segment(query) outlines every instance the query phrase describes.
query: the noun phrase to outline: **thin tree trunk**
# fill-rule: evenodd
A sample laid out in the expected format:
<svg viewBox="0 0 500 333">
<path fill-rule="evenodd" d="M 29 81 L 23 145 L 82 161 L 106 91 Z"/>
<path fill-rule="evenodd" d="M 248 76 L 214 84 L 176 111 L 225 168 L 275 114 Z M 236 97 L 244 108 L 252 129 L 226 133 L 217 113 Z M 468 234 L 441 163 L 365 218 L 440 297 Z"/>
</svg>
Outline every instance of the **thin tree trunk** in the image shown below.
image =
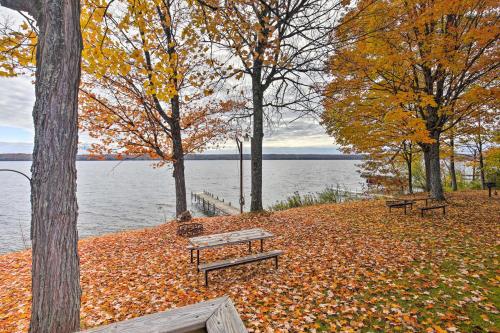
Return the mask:
<svg viewBox="0 0 500 333">
<path fill-rule="evenodd" d="M 180 123 L 180 109 L 179 98 L 177 95 L 171 100 L 172 110 L 172 116 L 173 118 L 171 132 L 173 145 L 174 169 L 173 175 L 175 180 L 176 202 L 176 216 L 178 217 L 187 210 L 186 188 L 185 183 L 184 160 L 184 153 L 182 143 L 182 137 Z"/>
<path fill-rule="evenodd" d="M 259 61 L 255 61 L 254 70 L 252 77 L 253 105 L 253 136 L 251 142 L 251 205 L 250 210 L 253 212 L 263 210 L 262 197 L 262 159 L 263 129 L 263 88 L 261 82 L 261 65 Z"/>
<path fill-rule="evenodd" d="M 483 151 L 483 145 L 481 133 L 481 113 L 479 113 L 478 116 L 478 140 L 477 144 L 479 159 L 479 168 L 480 174 L 481 186 L 483 190 L 486 189 L 485 180 L 484 166 Z"/>
<path fill-rule="evenodd" d="M 430 151 L 428 145 L 426 145 L 422 148 L 424 156 L 425 175 L 425 179 L 426 183 L 425 186 L 425 190 L 426 192 L 430 192 L 431 188 L 431 176 L 430 155 Z"/>
<path fill-rule="evenodd" d="M 180 122 L 180 107 L 179 94 L 170 99 L 172 111 L 172 117 L 169 123 L 171 128 L 171 132 L 173 148 L 173 162 L 174 170 L 173 174 L 175 183 L 176 201 L 176 217 L 180 217 L 180 215 L 187 211 L 187 205 L 185 179 L 184 160 L 184 152 L 182 142 L 182 132 Z M 171 10 L 169 1 L 168 3 L 164 3 L 167 9 L 166 13 L 163 12 L 160 6 L 156 6 L 157 12 L 159 16 L 163 31 L 168 43 L 168 54 L 171 60 L 176 56 L 174 37 L 174 33 L 171 28 L 166 22 L 170 19 L 171 15 L 170 10 Z M 178 68 L 174 67 L 173 80 L 174 86 L 178 89 L 179 86 L 177 78 L 178 72 Z M 162 111 L 160 103 L 158 101 L 158 109 Z M 149 68 L 153 68 L 149 59 Z"/>
<path fill-rule="evenodd" d="M 482 147 L 482 144 L 481 137 L 478 144 L 479 165 L 479 166 L 481 185 L 483 190 L 486 189 L 485 180 L 484 163 L 484 159 Z"/>
<path fill-rule="evenodd" d="M 412 143 L 410 142 L 403 141 L 403 158 L 405 159 L 407 166 L 408 178 L 407 176 L 408 186 L 408 193 L 412 194 L 413 192 L 412 177 L 412 163 L 413 159 L 412 148 Z"/>
<path fill-rule="evenodd" d="M 456 174 L 455 161 L 454 144 L 454 140 L 453 135 L 450 139 L 450 147 L 451 151 L 450 160 L 450 166 L 451 186 L 453 191 L 457 191 L 458 190 Z"/>
<path fill-rule="evenodd" d="M 472 181 L 475 181 L 476 179 L 476 165 L 475 167 L 476 160 L 476 156 L 477 154 L 475 148 L 473 152 L 473 156 L 472 173 Z"/>
<path fill-rule="evenodd" d="M 80 77 L 80 63 L 82 44 L 79 21 L 80 17 L 80 5 L 78 0 L 42 0 L 39 13 L 36 17 L 39 30 L 36 58 L 37 63 L 35 93 L 36 97 L 33 113 L 35 132 L 32 171 L 31 199 L 32 207 L 32 299 L 30 332 L 72 332 L 79 329 L 80 317 L 80 308 L 79 259 L 77 249 L 77 219 L 78 211 L 76 193 L 76 159 L 78 139 L 78 93 Z"/>
<path fill-rule="evenodd" d="M 411 194 L 413 194 L 412 177 L 412 160 L 411 155 L 410 153 L 410 157 L 407 161 L 408 177 L 408 192 Z"/>
</svg>

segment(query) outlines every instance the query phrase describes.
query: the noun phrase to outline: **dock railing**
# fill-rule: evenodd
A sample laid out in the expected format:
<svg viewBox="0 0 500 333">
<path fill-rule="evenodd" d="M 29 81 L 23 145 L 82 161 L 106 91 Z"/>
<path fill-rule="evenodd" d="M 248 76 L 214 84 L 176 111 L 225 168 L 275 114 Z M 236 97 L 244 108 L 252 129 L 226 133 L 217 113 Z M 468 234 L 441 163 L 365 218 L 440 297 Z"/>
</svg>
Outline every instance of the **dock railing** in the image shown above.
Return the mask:
<svg viewBox="0 0 500 333">
<path fill-rule="evenodd" d="M 219 199 L 219 197 L 207 191 L 195 193 L 191 192 L 191 200 L 206 214 L 211 216 L 216 215 L 236 215 L 240 214 L 239 208 L 232 206 L 231 202 L 226 202 L 223 198 Z"/>
</svg>

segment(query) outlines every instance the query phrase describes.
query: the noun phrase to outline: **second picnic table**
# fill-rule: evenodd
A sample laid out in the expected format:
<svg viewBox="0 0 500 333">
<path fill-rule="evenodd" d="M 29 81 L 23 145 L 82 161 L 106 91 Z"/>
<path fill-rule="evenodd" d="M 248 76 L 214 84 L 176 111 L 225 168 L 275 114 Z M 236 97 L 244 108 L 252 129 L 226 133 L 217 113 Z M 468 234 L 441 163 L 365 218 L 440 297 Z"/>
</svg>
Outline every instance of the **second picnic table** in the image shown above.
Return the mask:
<svg viewBox="0 0 500 333">
<path fill-rule="evenodd" d="M 275 236 L 272 233 L 259 228 L 255 228 L 253 229 L 249 229 L 230 232 L 190 238 L 189 241 L 190 245 L 188 248 L 191 254 L 191 263 L 194 263 L 194 251 L 196 251 L 197 269 L 199 269 L 200 259 L 200 250 L 209 248 L 218 247 L 235 244 L 248 243 L 249 251 L 251 253 L 251 241 L 260 240 L 260 251 L 263 252 L 264 240 Z"/>
</svg>

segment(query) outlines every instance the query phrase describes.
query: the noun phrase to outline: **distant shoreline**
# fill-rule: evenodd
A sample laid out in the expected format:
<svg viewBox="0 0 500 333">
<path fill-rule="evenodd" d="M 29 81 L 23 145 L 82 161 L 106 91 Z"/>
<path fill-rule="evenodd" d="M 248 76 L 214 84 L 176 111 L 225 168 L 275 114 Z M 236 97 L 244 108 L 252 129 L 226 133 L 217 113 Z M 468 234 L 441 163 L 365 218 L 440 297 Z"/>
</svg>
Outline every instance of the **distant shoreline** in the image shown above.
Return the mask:
<svg viewBox="0 0 500 333">
<path fill-rule="evenodd" d="M 362 160 L 366 157 L 363 155 L 324 154 L 263 154 L 263 160 Z M 92 156 L 90 155 L 77 155 L 77 161 L 103 161 L 126 160 L 157 160 L 147 156 L 125 156 L 119 157 L 115 155 Z M 239 154 L 190 154 L 185 157 L 186 160 L 239 160 Z M 0 154 L 0 161 L 32 161 L 32 154 Z M 244 160 L 250 160 L 250 154 L 244 154 Z"/>
</svg>

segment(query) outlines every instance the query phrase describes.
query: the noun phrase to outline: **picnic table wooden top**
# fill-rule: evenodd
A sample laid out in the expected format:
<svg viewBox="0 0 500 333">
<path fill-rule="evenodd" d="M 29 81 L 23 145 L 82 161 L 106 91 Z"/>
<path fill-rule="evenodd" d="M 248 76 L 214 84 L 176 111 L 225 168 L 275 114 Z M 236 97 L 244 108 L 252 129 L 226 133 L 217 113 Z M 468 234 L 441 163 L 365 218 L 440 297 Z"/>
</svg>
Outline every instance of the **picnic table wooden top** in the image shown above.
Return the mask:
<svg viewBox="0 0 500 333">
<path fill-rule="evenodd" d="M 405 200 L 410 201 L 408 200 L 417 201 L 426 200 L 430 200 L 435 199 L 431 196 L 427 196 L 429 197 L 415 197 L 401 198 L 397 200 Z"/>
<path fill-rule="evenodd" d="M 434 198 L 430 196 L 426 197 L 415 197 L 399 198 L 395 198 L 391 200 L 387 200 L 387 202 L 413 202 L 426 200 L 433 200 Z"/>
<path fill-rule="evenodd" d="M 253 229 L 249 229 L 230 232 L 218 234 L 214 234 L 206 236 L 195 237 L 189 239 L 190 245 L 191 243 L 190 249 L 198 249 L 196 250 L 207 248 L 221 246 L 238 243 L 247 242 L 254 240 L 259 240 L 274 237 L 272 233 L 259 228 L 255 228 Z"/>
</svg>

